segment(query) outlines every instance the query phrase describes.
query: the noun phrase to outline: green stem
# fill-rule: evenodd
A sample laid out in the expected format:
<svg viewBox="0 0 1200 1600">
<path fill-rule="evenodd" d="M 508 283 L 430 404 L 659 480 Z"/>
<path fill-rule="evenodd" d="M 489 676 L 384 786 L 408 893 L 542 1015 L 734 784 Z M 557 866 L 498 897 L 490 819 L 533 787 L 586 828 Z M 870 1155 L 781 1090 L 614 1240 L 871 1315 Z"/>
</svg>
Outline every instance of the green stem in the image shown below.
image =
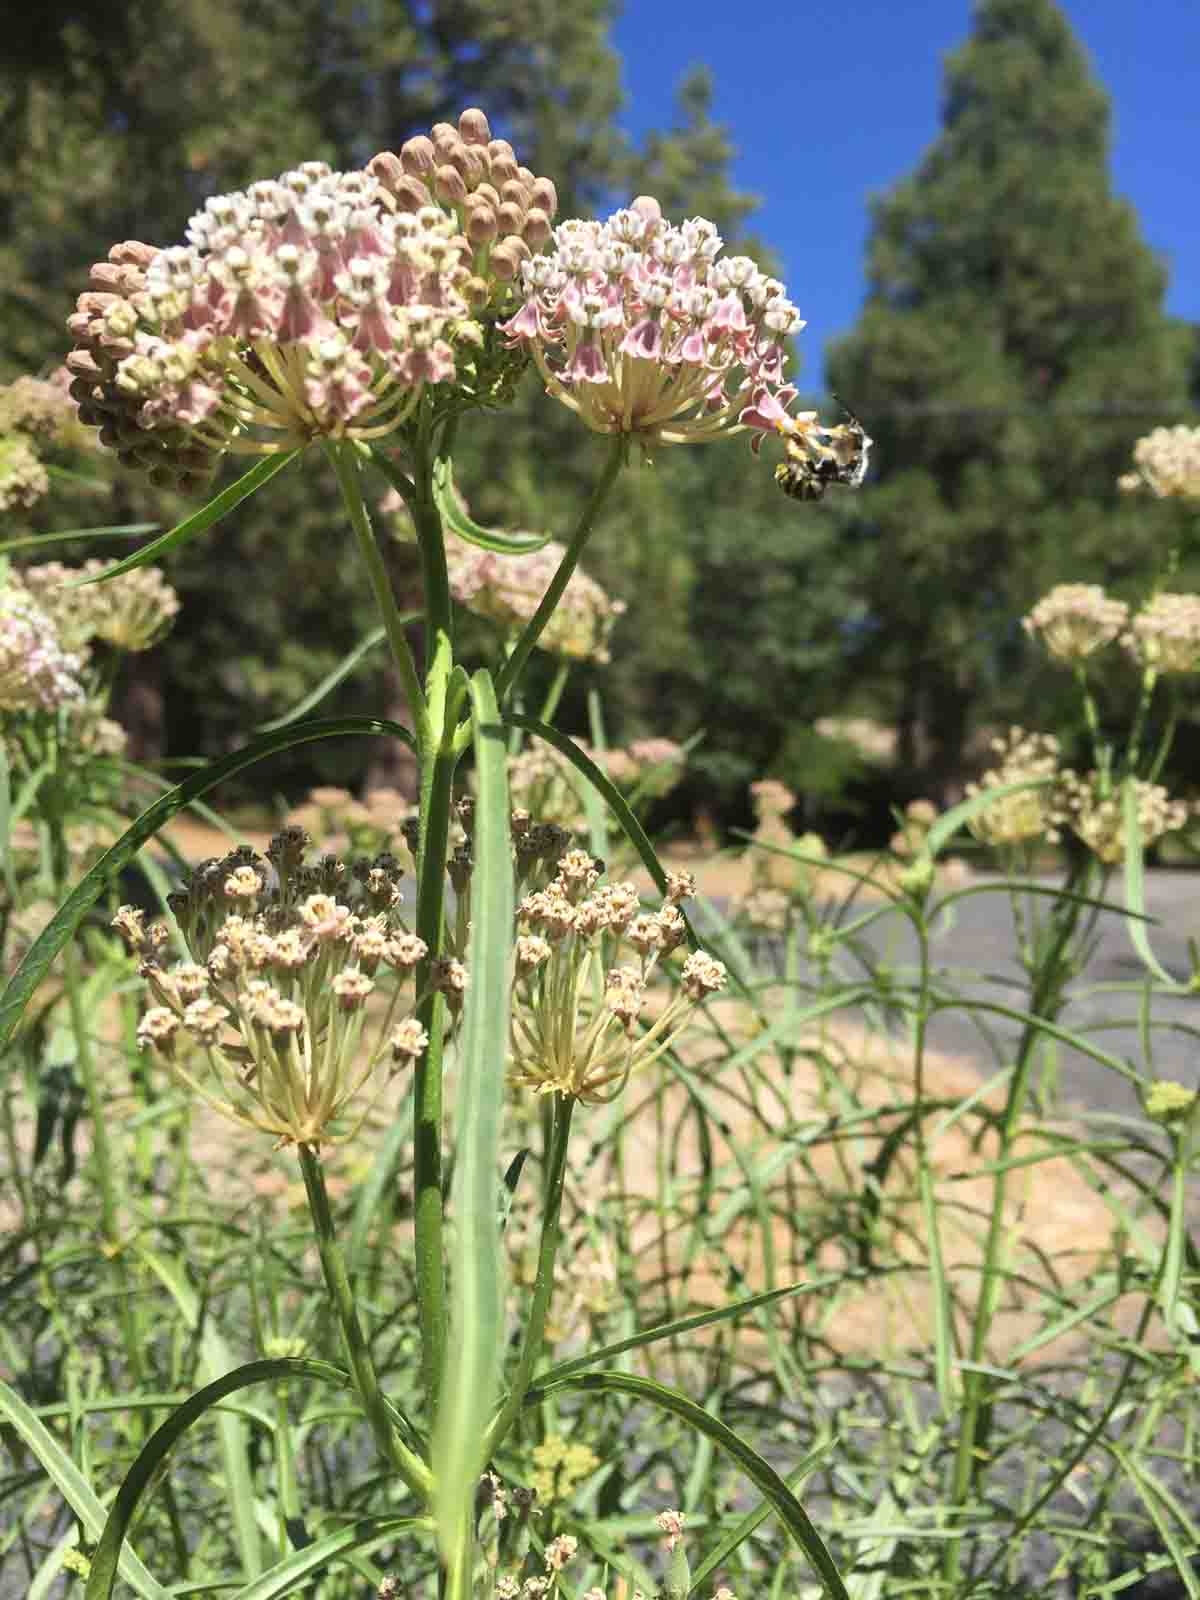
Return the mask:
<svg viewBox="0 0 1200 1600">
<path fill-rule="evenodd" d="M 298 1152 L 325 1282 L 338 1320 L 352 1376 L 382 1459 L 428 1502 L 432 1493 L 433 1479 L 429 1468 L 401 1442 L 390 1422 L 379 1382 L 358 1318 L 342 1255 L 337 1241 L 319 1154 L 309 1144 L 299 1144 Z"/>
<path fill-rule="evenodd" d="M 488 1431 L 486 1442 L 486 1456 L 490 1459 L 497 1451 L 518 1417 L 533 1379 L 543 1346 L 546 1319 L 554 1287 L 554 1270 L 560 1238 L 560 1217 L 565 1178 L 570 1130 L 575 1101 L 572 1096 L 555 1097 L 555 1114 L 550 1138 L 544 1190 L 544 1207 L 535 1284 L 518 1367 L 506 1399 Z"/>
<path fill-rule="evenodd" d="M 1141 689 L 1123 767 L 1123 776 L 1136 775 L 1140 758 L 1141 744 L 1148 712 L 1158 677 L 1157 668 L 1149 667 L 1144 672 Z"/>
<path fill-rule="evenodd" d="M 975 1368 L 986 1360 L 987 1342 L 998 1301 L 1001 1278 L 999 1258 L 1007 1233 L 1005 1210 L 1009 1170 L 1008 1158 L 1022 1116 L 1040 1030 L 1031 1020 L 1023 1030 L 1001 1122 L 983 1260 L 981 1287 L 971 1331 L 969 1360 Z M 960 1430 L 952 1474 L 950 1503 L 956 1509 L 964 1505 L 973 1491 L 980 1469 L 981 1419 L 990 1402 L 991 1378 L 976 1369 L 964 1372 Z M 1055 923 L 1048 947 L 1041 953 L 1029 1007 L 1030 1017 L 1051 1020 L 1060 1007 L 1071 947 L 1081 911 L 1076 900 L 1060 900 L 1050 918 Z M 955 1592 L 961 1563 L 961 1539 L 948 1540 L 943 1571 L 950 1592 Z M 1066 886 L 1071 892 L 1086 893 L 1091 873 L 1089 862 L 1070 877 Z"/>
<path fill-rule="evenodd" d="M 416 974 L 417 990 L 423 997 L 417 1013 L 430 1042 L 413 1075 L 415 1264 L 421 1337 L 422 1377 L 428 1401 L 428 1422 L 432 1430 L 444 1362 L 447 1326 L 447 1304 L 443 1243 L 444 1203 L 442 1160 L 443 1061 L 447 1014 L 443 997 L 430 986 L 433 964 L 443 953 L 445 937 L 445 884 L 454 774 L 461 751 L 454 736 L 463 694 L 454 680 L 452 614 L 441 519 L 432 492 L 433 457 L 423 434 L 414 453 L 414 490 L 409 505 L 421 553 L 425 595 L 428 658 L 426 680 L 428 723 L 421 752 L 420 833 L 417 855 L 416 931 L 429 952 Z"/>
<path fill-rule="evenodd" d="M 538 719 L 544 723 L 551 723 L 562 697 L 569 675 L 569 662 L 563 661 L 558 666 L 544 700 Z"/>
<path fill-rule="evenodd" d="M 358 459 L 352 448 L 330 442 L 324 447 L 336 474 L 345 507 L 363 559 L 376 604 L 413 718 L 419 745 L 428 741 L 428 710 L 389 577 L 369 520 L 362 494 Z"/>
<path fill-rule="evenodd" d="M 514 649 L 497 676 L 496 689 L 498 699 L 503 702 L 515 687 L 531 653 L 574 572 L 597 517 L 623 465 L 626 447 L 624 438 L 618 435 L 613 438 L 608 459 L 576 527 L 560 564 L 537 609 L 522 633 Z"/>
</svg>

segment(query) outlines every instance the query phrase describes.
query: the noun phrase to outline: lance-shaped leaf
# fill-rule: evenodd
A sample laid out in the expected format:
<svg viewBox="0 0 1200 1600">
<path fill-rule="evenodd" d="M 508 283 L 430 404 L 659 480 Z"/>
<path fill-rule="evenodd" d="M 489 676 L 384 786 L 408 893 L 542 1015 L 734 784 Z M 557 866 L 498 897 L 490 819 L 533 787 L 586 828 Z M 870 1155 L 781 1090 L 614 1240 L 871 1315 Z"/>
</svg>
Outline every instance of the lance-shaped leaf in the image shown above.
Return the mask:
<svg viewBox="0 0 1200 1600">
<path fill-rule="evenodd" d="M 132 554 L 96 578 L 88 579 L 84 583 L 108 581 L 127 572 L 156 561 L 211 527 L 285 468 L 302 452 L 298 448 L 262 460 L 202 507 L 157 539 Z"/>
</svg>

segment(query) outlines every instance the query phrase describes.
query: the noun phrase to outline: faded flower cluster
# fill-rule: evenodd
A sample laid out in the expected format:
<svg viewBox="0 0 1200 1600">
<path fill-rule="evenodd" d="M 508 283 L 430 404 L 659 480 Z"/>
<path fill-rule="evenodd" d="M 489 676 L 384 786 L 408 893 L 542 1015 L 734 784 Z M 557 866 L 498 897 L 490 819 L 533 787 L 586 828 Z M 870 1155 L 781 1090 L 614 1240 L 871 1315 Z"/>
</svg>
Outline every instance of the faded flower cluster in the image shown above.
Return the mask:
<svg viewBox="0 0 1200 1600">
<path fill-rule="evenodd" d="M 508 760 L 509 791 L 515 808 L 532 816 L 570 831 L 584 826 L 583 784 L 572 765 L 551 746 L 530 745 Z M 602 750 L 581 746 L 635 807 L 642 802 L 664 797 L 678 785 L 686 769 L 686 749 L 675 741 L 658 736 L 633 741 L 627 746 Z"/>
<path fill-rule="evenodd" d="M 363 1090 L 381 1088 L 381 1067 L 411 1066 L 422 1056 L 429 1040 L 414 1014 L 409 982 L 429 952 L 401 917 L 400 866 L 391 856 L 347 864 L 331 855 L 306 865 L 307 838 L 301 829 L 285 829 L 272 840 L 265 860 L 247 846 L 197 867 L 184 889 L 168 899 L 187 945 L 190 959 L 164 966 L 165 928 L 145 927 L 142 912 L 124 906 L 113 922 L 141 963 L 140 969 L 157 1002 L 143 1016 L 137 1034 L 182 1084 L 223 1115 L 274 1136 L 282 1144 L 339 1142 L 353 1134 L 369 1112 L 374 1095 L 347 1120 Z M 466 978 L 457 962 L 458 972 L 443 975 L 460 993 Z"/>
<path fill-rule="evenodd" d="M 336 172 L 318 161 L 210 200 L 188 223 L 186 243 L 163 250 L 135 242 L 117 245 L 91 273 L 92 285 L 68 323 L 78 343 L 68 360 L 81 416 L 127 464 L 185 488 L 203 482 L 221 452 L 270 453 L 305 444 L 317 436 L 376 438 L 393 430 L 408 417 L 425 385 L 461 382 L 463 361 L 485 341 L 477 313 L 504 294 L 521 261 L 548 235 L 556 201 L 552 184 L 519 166 L 509 144 L 492 138 L 483 113 L 467 110 L 458 121 L 374 158 L 366 171 Z"/>
<path fill-rule="evenodd" d="M 1135 470 L 1119 479 L 1119 487 L 1126 491 L 1147 490 L 1157 497 L 1200 498 L 1200 427 L 1177 426 L 1159 427 L 1137 441 L 1134 450 Z"/>
<path fill-rule="evenodd" d="M 1186 675 L 1200 671 L 1200 595 L 1165 593 L 1156 594 L 1134 617 L 1122 641 L 1129 652 L 1140 665 L 1163 675 Z"/>
<path fill-rule="evenodd" d="M 566 552 L 564 546 L 552 540 L 538 550 L 521 554 L 495 554 L 449 534 L 446 540 L 446 557 L 452 597 L 471 612 L 495 622 L 507 630 L 519 631 L 532 619 Z M 611 598 L 597 581 L 577 567 L 539 638 L 539 647 L 566 660 L 609 661 L 608 641 L 616 620 L 626 609 L 623 602 Z"/>
<path fill-rule="evenodd" d="M 674 994 L 649 1018 L 651 981 L 664 961 L 684 943 L 688 932 L 677 902 L 694 891 L 686 875 L 670 876 L 667 900 L 656 913 L 644 912 L 635 885 L 623 882 L 599 885 L 600 868 L 587 851 L 572 848 L 559 858 L 554 876 L 546 886 L 525 895 L 519 903 L 510 1035 L 512 1079 L 519 1085 L 598 1104 L 617 1096 L 633 1071 L 649 1065 L 668 1050 L 698 1003 L 724 986 L 724 965 L 701 951 L 685 959 Z"/>
<path fill-rule="evenodd" d="M 325 852 L 340 855 L 375 855 L 385 852 L 397 853 L 407 850 L 406 826 L 414 816 L 415 808 L 397 789 L 380 787 L 366 791 L 360 801 L 347 788 L 325 785 L 311 789 L 300 806 L 288 814 L 289 825 L 303 828 L 312 838 L 315 846 Z"/>
<path fill-rule="evenodd" d="M 1043 841 L 1056 842 L 1064 819 L 1059 786 L 1059 744 L 1057 738 L 1013 726 L 1005 737 L 992 740 L 992 748 L 998 758 L 996 765 L 966 789 L 969 798 L 1020 784 L 1037 784 L 1014 793 L 999 794 L 968 820 L 968 828 L 977 839 L 991 846 L 1008 846 Z"/>
<path fill-rule="evenodd" d="M 0 711 L 34 711 L 53 712 L 66 705 L 83 703 L 84 691 L 80 676 L 83 664 L 82 656 L 64 650 L 55 624 L 27 590 L 11 573 L 0 591 Z"/>
<path fill-rule="evenodd" d="M 79 425 L 77 408 L 66 387 L 71 378 L 64 368 L 48 380 L 25 375 L 0 388 L 0 511 L 30 508 L 49 491 L 50 477 L 41 455 L 47 448 L 76 449 L 88 444 L 88 432 Z"/>
<path fill-rule="evenodd" d="M 1129 609 L 1124 603 L 1109 597 L 1100 585 L 1065 584 L 1056 586 L 1040 599 L 1023 621 L 1023 626 L 1029 635 L 1037 639 L 1054 659 L 1070 665 L 1080 664 L 1119 637 L 1129 621 Z"/>
<path fill-rule="evenodd" d="M 107 581 L 98 582 L 115 563 L 91 560 L 76 568 L 55 561 L 28 568 L 21 573 L 21 581 L 52 620 L 65 647 L 77 651 L 96 639 L 123 652 L 138 653 L 156 645 L 169 629 L 180 610 L 178 595 L 156 567 L 140 567 Z"/>
<path fill-rule="evenodd" d="M 1064 772 L 1061 785 L 1061 808 L 1069 826 L 1100 861 L 1108 865 L 1117 865 L 1125 859 L 1125 824 L 1123 795 L 1120 789 L 1110 792 L 1098 773 L 1093 772 L 1081 777 L 1071 772 Z M 1162 785 L 1142 780 L 1134 780 L 1136 820 L 1143 846 L 1148 846 L 1158 839 L 1183 827 L 1188 819 L 1191 808 L 1184 802 L 1173 800 Z"/>
</svg>

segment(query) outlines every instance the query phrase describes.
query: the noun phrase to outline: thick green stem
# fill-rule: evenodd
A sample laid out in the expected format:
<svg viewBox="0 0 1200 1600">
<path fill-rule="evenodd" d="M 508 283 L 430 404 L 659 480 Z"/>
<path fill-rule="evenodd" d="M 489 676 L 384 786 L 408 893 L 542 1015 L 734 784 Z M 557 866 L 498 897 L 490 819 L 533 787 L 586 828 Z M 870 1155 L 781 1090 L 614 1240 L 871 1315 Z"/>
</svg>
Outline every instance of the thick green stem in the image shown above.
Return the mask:
<svg viewBox="0 0 1200 1600">
<path fill-rule="evenodd" d="M 535 1285 L 517 1369 L 507 1396 L 487 1434 L 486 1455 L 491 1458 L 503 1442 L 519 1415 L 535 1373 L 544 1343 L 545 1324 L 554 1288 L 554 1270 L 560 1238 L 560 1216 L 565 1178 L 571 1121 L 575 1102 L 573 1097 L 563 1096 L 555 1098 L 555 1112 L 550 1137 L 544 1188 L 544 1206 Z"/>
<path fill-rule="evenodd" d="M 412 715 L 419 743 L 424 744 L 428 738 L 428 711 L 395 596 L 363 501 L 358 460 L 352 448 L 330 443 L 325 447 L 337 477 L 342 496 L 367 572 L 376 604 Z"/>
<path fill-rule="evenodd" d="M 515 687 L 532 651 L 555 609 L 577 565 L 597 517 L 623 465 L 626 447 L 624 438 L 618 435 L 613 440 L 607 462 L 573 533 L 561 562 L 537 609 L 498 675 L 496 683 L 497 697 L 502 703 Z"/>
<path fill-rule="evenodd" d="M 428 1467 L 402 1443 L 391 1423 L 373 1363 L 361 1329 L 343 1259 L 336 1237 L 319 1154 L 311 1145 L 300 1144 L 298 1152 L 325 1282 L 336 1314 L 353 1380 L 382 1458 L 417 1493 L 428 1501 L 432 1493 L 432 1475 Z"/>
<path fill-rule="evenodd" d="M 460 752 L 454 740 L 462 695 L 453 686 L 452 614 L 441 520 L 432 493 L 432 455 L 423 437 L 416 451 L 413 494 L 409 505 L 421 553 L 425 594 L 427 651 L 426 694 L 428 725 L 421 752 L 420 833 L 417 855 L 416 931 L 429 951 L 417 974 L 418 992 L 424 996 L 417 1013 L 430 1042 L 415 1070 L 413 1096 L 415 1261 L 421 1336 L 422 1376 L 428 1400 L 428 1422 L 432 1429 L 445 1356 L 447 1305 L 443 1244 L 444 1210 L 442 1155 L 442 1074 L 447 1015 L 444 998 L 429 985 L 434 963 L 443 953 L 445 933 L 445 886 L 454 775 Z"/>
</svg>

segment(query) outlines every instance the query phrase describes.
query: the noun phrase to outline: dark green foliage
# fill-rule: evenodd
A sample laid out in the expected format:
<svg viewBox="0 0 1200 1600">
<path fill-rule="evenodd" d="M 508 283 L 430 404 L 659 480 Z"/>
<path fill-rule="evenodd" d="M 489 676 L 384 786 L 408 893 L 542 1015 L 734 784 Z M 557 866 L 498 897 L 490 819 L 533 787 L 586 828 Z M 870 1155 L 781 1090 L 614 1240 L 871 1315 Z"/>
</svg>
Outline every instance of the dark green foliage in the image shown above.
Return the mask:
<svg viewBox="0 0 1200 1600">
<path fill-rule="evenodd" d="M 1121 500 L 1116 484 L 1138 435 L 1185 415 L 1192 333 L 1163 314 L 1164 269 L 1140 238 L 1134 211 L 1110 189 L 1108 103 L 1059 9 L 1048 0 L 982 0 L 970 40 L 947 60 L 942 132 L 912 175 L 876 203 L 868 261 L 870 292 L 858 328 L 830 351 L 831 385 L 861 412 L 877 442 L 878 484 L 847 512 L 858 592 L 873 623 L 848 671 L 857 682 L 868 678 L 910 742 L 919 726 L 930 736 L 932 779 L 956 778 L 971 727 L 1031 713 L 1044 697 L 1031 681 L 1032 659 L 1014 619 L 1055 581 L 1102 581 L 1134 597 L 1161 571 L 1181 529 L 1169 509 Z"/>
</svg>

